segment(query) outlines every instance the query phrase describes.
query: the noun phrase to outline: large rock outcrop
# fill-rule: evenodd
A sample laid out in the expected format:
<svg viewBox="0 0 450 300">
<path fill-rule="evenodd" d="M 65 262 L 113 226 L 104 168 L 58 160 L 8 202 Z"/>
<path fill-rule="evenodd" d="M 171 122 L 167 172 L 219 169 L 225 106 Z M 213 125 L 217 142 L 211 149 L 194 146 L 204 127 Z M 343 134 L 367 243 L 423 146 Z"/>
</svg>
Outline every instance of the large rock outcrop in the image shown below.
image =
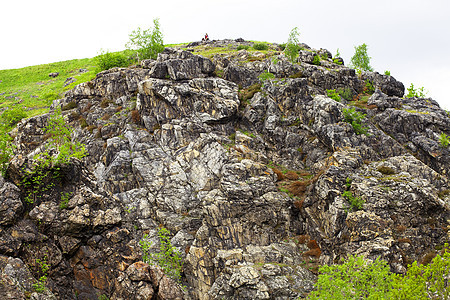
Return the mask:
<svg viewBox="0 0 450 300">
<path fill-rule="evenodd" d="M 404 86 L 392 77 L 369 72 L 357 75 L 355 71 L 335 62 L 325 49 L 315 50 L 304 45 L 298 63 L 292 64 L 274 45 L 272 55 L 241 50 L 214 56 L 211 60 L 187 51 L 167 48 L 156 60 L 144 61 L 141 68 L 113 69 L 100 73 L 91 82 L 80 84 L 52 105 L 52 109 L 73 102 L 75 108 L 63 112 L 66 122 L 74 128 L 73 139 L 84 144 L 89 155 L 80 160 L 75 159 L 48 174 L 58 175 L 45 178 L 48 188 L 36 192 L 32 203 L 24 198 L 31 188 L 22 185 L 42 144 L 48 115 L 38 116 L 22 121 L 15 131 L 16 152 L 4 179 L 0 177 L 0 273 L 6 285 L 0 285 L 0 295 L 6 299 L 22 299 L 34 293 L 43 299 L 96 299 L 102 295 L 115 299 L 295 299 L 306 296 L 313 289 L 319 265 L 336 262 L 350 254 L 384 258 L 395 272 L 402 273 L 408 264 L 423 257 L 448 241 L 450 223 L 449 150 L 439 143 L 441 133 L 450 134 L 450 117 L 432 99 L 403 99 Z M 158 230 L 161 225 L 171 231 L 171 243 L 181 254 L 183 262 L 182 288 L 159 268 L 142 262 L 141 239 L 147 239 L 151 252 L 159 252 Z M 327 89 L 347 89 L 356 96 L 361 96 L 368 81 L 377 89 L 365 103 L 338 102 L 327 97 Z M 368 134 L 357 134 L 342 112 L 351 104 L 359 104 L 357 111 L 367 115 L 363 122 Z M 42 276 L 42 262 L 48 265 L 45 294 L 37 294 L 33 286 Z M 268 70 L 276 78 L 260 83 L 259 75 Z M 350 203 L 348 193 L 360 200 L 360 206 Z M 320 64 L 313 64 L 315 56 L 321 56 Z"/>
</svg>

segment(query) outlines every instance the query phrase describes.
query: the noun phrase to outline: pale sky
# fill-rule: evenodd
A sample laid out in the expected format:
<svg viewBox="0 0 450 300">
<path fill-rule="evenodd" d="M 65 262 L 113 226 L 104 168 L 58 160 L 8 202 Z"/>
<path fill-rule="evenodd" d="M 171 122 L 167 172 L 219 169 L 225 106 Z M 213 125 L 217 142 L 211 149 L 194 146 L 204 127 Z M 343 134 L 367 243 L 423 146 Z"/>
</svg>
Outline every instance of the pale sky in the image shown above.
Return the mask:
<svg viewBox="0 0 450 300">
<path fill-rule="evenodd" d="M 299 27 L 301 41 L 316 49 L 326 48 L 334 55 L 338 48 L 347 65 L 354 52 L 354 47 L 366 42 L 372 66 L 381 73 L 387 70 L 407 87 L 413 82 L 415 87 L 425 87 L 429 96 L 436 100 L 443 108 L 450 110 L 450 52 L 450 0 L 381 0 L 375 1 L 353 0 L 336 1 L 328 0 L 315 1 L 307 0 L 250 1 L 242 0 L 144 0 L 88 0 L 69 1 L 39 0 L 4 0 L 0 6 L 0 69 L 16 68 L 77 58 L 93 57 L 102 49 L 112 51 L 124 50 L 130 32 L 138 27 L 147 28 L 152 26 L 154 18 L 159 18 L 165 43 L 182 43 L 200 40 L 206 32 L 213 39 L 237 38 L 280 43 L 286 42 L 291 28 Z"/>
</svg>

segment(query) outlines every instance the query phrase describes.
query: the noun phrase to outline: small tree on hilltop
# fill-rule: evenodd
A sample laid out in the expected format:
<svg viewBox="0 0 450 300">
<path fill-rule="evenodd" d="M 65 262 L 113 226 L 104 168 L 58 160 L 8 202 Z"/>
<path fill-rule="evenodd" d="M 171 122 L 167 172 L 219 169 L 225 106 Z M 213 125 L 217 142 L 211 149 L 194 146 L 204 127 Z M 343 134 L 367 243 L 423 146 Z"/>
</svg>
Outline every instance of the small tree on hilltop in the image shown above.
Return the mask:
<svg viewBox="0 0 450 300">
<path fill-rule="evenodd" d="M 373 69 L 370 65 L 370 61 L 371 57 L 368 56 L 367 50 L 367 46 L 364 42 L 363 44 L 359 46 L 355 46 L 355 53 L 351 59 L 350 63 L 351 67 L 352 67 L 358 70 L 369 71 L 373 71 Z"/>
<path fill-rule="evenodd" d="M 295 63 L 299 51 L 301 47 L 299 45 L 299 38 L 298 38 L 300 34 L 297 27 L 296 27 L 291 30 L 291 31 L 284 51 L 286 55 L 292 63 Z"/>
<path fill-rule="evenodd" d="M 138 27 L 138 29 L 133 31 L 129 36 L 130 39 L 126 46 L 128 49 L 135 50 L 137 54 L 138 60 L 149 59 L 156 59 L 158 54 L 164 50 L 163 37 L 160 28 L 159 19 L 153 19 L 154 27 L 144 30 Z"/>
</svg>

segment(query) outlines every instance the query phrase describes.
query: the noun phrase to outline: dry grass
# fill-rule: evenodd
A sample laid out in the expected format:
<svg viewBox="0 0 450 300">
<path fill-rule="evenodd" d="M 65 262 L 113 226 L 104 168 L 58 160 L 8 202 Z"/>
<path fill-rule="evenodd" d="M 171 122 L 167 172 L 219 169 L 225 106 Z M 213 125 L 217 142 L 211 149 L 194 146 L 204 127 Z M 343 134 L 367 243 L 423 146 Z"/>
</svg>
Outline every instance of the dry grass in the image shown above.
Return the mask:
<svg viewBox="0 0 450 300">
<path fill-rule="evenodd" d="M 281 181 L 284 180 L 284 176 L 282 172 L 278 169 L 276 168 L 271 169 L 273 170 L 273 171 L 277 176 L 277 181 Z"/>
<path fill-rule="evenodd" d="M 131 113 L 131 118 L 133 122 L 133 123 L 138 124 L 140 124 L 141 120 L 141 118 L 138 110 L 132 110 Z"/>
<path fill-rule="evenodd" d="M 285 175 L 286 178 L 290 180 L 298 180 L 299 176 L 295 171 L 288 171 Z"/>
<path fill-rule="evenodd" d="M 288 191 L 295 196 L 299 196 L 297 197 L 303 196 L 304 192 L 305 192 L 307 187 L 307 186 L 312 182 L 308 180 L 306 181 L 296 181 L 291 183 L 288 187 Z"/>
</svg>

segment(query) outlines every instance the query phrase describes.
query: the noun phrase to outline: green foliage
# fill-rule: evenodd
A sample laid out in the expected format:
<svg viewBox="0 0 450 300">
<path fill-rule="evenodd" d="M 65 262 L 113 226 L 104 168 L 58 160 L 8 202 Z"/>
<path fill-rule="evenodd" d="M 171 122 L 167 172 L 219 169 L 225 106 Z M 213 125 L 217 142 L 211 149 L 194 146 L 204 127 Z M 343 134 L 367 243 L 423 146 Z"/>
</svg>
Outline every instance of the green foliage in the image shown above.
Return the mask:
<svg viewBox="0 0 450 300">
<path fill-rule="evenodd" d="M 341 56 L 339 49 L 340 48 L 337 48 L 336 53 L 334 56 L 334 58 L 342 57 Z"/>
<path fill-rule="evenodd" d="M 449 136 L 448 137 L 445 133 L 441 133 L 440 138 L 439 136 L 439 140 L 441 147 L 445 148 L 448 147 L 449 143 L 450 143 Z"/>
<path fill-rule="evenodd" d="M 280 51 L 284 51 L 286 48 L 286 43 L 283 43 L 279 45 L 279 48 L 282 50 Z"/>
<path fill-rule="evenodd" d="M 356 111 L 354 107 L 352 108 L 346 109 L 348 108 L 343 108 L 343 112 L 345 121 L 351 124 L 354 130 L 357 134 L 363 134 L 367 135 L 367 127 L 365 127 L 361 124 L 362 120 L 366 117 L 366 114 Z"/>
<path fill-rule="evenodd" d="M 337 90 L 340 96 L 348 101 L 351 101 L 353 98 L 353 94 L 352 89 L 347 87 L 347 88 Z"/>
<path fill-rule="evenodd" d="M 297 58 L 299 54 L 299 50 L 302 48 L 299 45 L 299 38 L 300 34 L 298 28 L 296 27 L 291 30 L 289 37 L 285 47 L 284 52 L 285 54 L 292 63 L 295 63 Z"/>
<path fill-rule="evenodd" d="M 148 236 L 144 235 L 143 239 L 139 243 L 140 246 L 144 254 L 142 259 L 146 263 L 153 264 L 157 265 L 163 269 L 166 275 L 178 282 L 180 282 L 181 278 L 182 268 L 182 259 L 181 255 L 171 244 L 169 234 L 170 236 L 170 231 L 163 227 L 161 227 L 158 232 L 159 239 L 160 243 L 160 253 L 149 253 L 152 243 L 146 240 Z"/>
<path fill-rule="evenodd" d="M 372 83 L 372 81 L 371 83 L 368 79 L 365 81 L 365 85 L 364 89 L 365 93 L 372 94 L 374 93 L 375 89 Z"/>
<path fill-rule="evenodd" d="M 415 97 L 420 98 L 425 98 L 427 93 L 424 89 L 424 87 L 421 87 L 417 89 L 415 89 L 413 84 L 412 82 L 409 88 L 407 88 L 408 93 L 406 96 L 406 98 L 411 98 Z"/>
<path fill-rule="evenodd" d="M 320 59 L 319 55 L 315 55 L 313 59 L 312 64 L 316 65 L 320 65 Z"/>
<path fill-rule="evenodd" d="M 99 71 L 107 70 L 116 67 L 127 67 L 129 64 L 127 56 L 121 52 L 112 52 L 104 51 L 102 50 L 99 55 L 97 55 L 94 59 Z"/>
<path fill-rule="evenodd" d="M 268 46 L 266 43 L 255 43 L 253 46 L 254 49 L 257 50 L 261 51 L 262 50 L 268 50 L 269 47 Z"/>
<path fill-rule="evenodd" d="M 450 271 L 450 254 L 448 250 L 448 245 L 446 244 L 442 254 L 435 257 L 429 265 L 419 265 L 415 262 L 409 266 L 405 275 L 391 273 L 386 262 L 378 259 L 372 262 L 360 257 L 350 256 L 346 261 L 339 265 L 327 266 L 322 266 L 319 270 L 320 274 L 316 286 L 316 291 L 312 292 L 308 299 L 425 299 L 450 299 L 450 286 L 448 283 L 448 275 Z"/>
<path fill-rule="evenodd" d="M 384 75 L 391 76 L 391 74 L 389 70 L 386 70 L 384 73 Z"/>
<path fill-rule="evenodd" d="M 359 197 L 354 197 L 351 191 L 344 191 L 342 194 L 342 196 L 348 200 L 353 210 L 360 210 L 363 208 L 364 200 L 363 200 Z"/>
<path fill-rule="evenodd" d="M 44 259 L 40 260 L 41 259 L 36 259 L 36 263 L 38 264 L 40 269 L 39 272 L 40 276 L 38 281 L 32 285 L 32 286 L 36 292 L 41 293 L 45 291 L 46 289 L 45 285 L 47 280 L 48 271 L 50 266 L 47 263 L 47 258 L 45 255 Z"/>
<path fill-rule="evenodd" d="M 65 122 L 60 110 L 57 110 L 47 121 L 47 125 L 44 132 L 49 136 L 44 151 L 34 156 L 35 162 L 32 168 L 22 179 L 22 187 L 26 190 L 25 197 L 25 201 L 31 204 L 45 192 L 53 188 L 54 186 L 53 180 L 59 178 L 60 165 L 69 163 L 71 158 L 76 158 L 80 159 L 87 155 L 84 145 L 78 142 L 72 142 L 71 137 L 72 129 Z M 54 150 L 56 155 L 50 153 Z"/>
<path fill-rule="evenodd" d="M 325 265 L 319 269 L 320 274 L 316 286 L 317 290 L 310 294 L 309 299 L 382 299 L 382 296 L 390 292 L 393 280 L 387 263 L 378 259 L 373 262 L 369 262 L 360 257 L 350 256 L 347 261 L 340 265 L 329 266 Z"/>
<path fill-rule="evenodd" d="M 351 67 L 352 67 L 360 71 L 373 71 L 373 69 L 370 65 L 370 61 L 371 57 L 368 56 L 367 50 L 367 46 L 364 42 L 363 44 L 359 46 L 355 46 L 355 53 L 351 59 L 350 63 Z"/>
<path fill-rule="evenodd" d="M 163 37 L 162 33 L 160 28 L 159 19 L 153 19 L 154 27 L 144 30 L 138 29 L 133 31 L 129 36 L 129 42 L 125 45 L 129 49 L 134 50 L 139 60 L 150 59 L 156 59 L 158 54 L 164 50 Z"/>
<path fill-rule="evenodd" d="M 274 79 L 275 77 L 275 75 L 266 70 L 267 71 L 262 72 L 258 77 L 258 78 L 260 81 L 263 86 L 264 84 L 267 80 Z"/>
<path fill-rule="evenodd" d="M 68 203 L 71 195 L 71 193 L 63 192 L 61 194 L 61 199 L 59 207 L 61 209 L 66 209 L 68 207 Z"/>
<path fill-rule="evenodd" d="M 338 102 L 340 102 L 341 98 L 339 94 L 340 93 L 337 93 L 335 89 L 328 89 L 330 90 L 326 90 L 327 94 L 328 97 Z"/>
<path fill-rule="evenodd" d="M 239 45 L 237 48 L 238 52 L 240 50 L 248 50 L 249 48 L 249 46 L 247 45 Z"/>
</svg>

